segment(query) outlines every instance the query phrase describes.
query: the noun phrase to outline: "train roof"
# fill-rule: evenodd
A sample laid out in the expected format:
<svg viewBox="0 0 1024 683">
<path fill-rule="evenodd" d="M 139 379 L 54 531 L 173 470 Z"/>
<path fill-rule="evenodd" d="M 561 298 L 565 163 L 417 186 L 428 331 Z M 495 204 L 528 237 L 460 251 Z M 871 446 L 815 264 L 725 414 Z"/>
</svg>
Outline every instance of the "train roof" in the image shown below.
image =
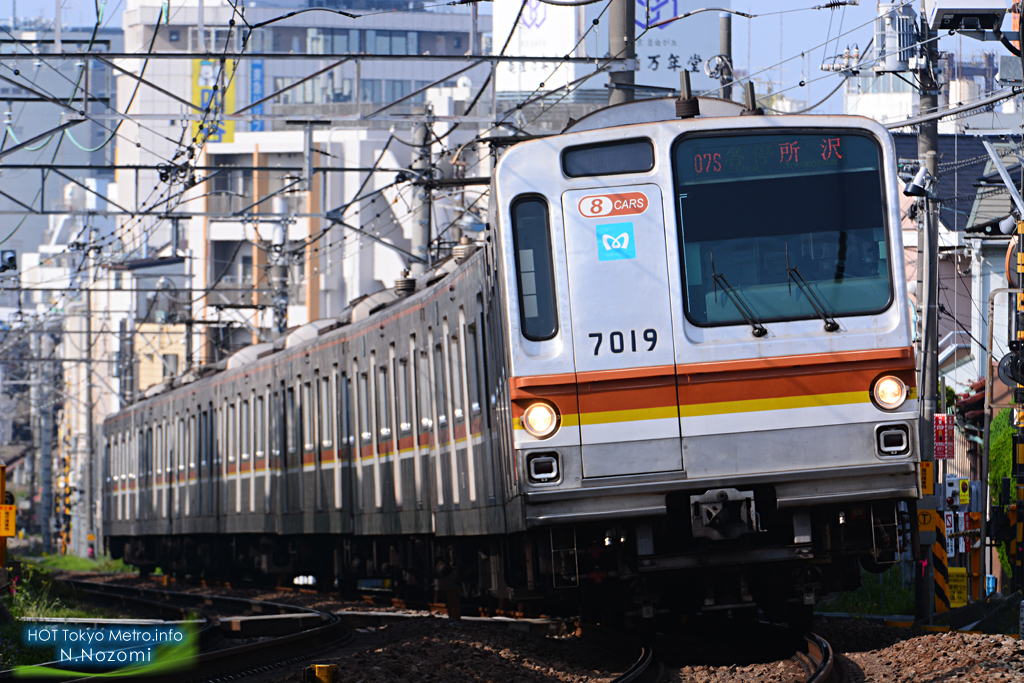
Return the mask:
<svg viewBox="0 0 1024 683">
<path fill-rule="evenodd" d="M 180 391 L 186 391 L 196 383 L 252 370 L 254 362 L 261 365 L 277 362 L 277 354 L 346 336 L 376 324 L 378 318 L 402 304 L 414 305 L 443 287 L 460 271 L 471 262 L 483 257 L 481 248 L 463 253 L 463 257 L 451 256 L 415 279 L 415 290 L 404 296 L 396 292 L 395 288 L 383 290 L 358 298 L 337 318 L 318 319 L 290 329 L 274 342 L 263 342 L 245 347 L 214 364 L 204 365 L 170 382 L 162 382 L 147 389 L 142 399 L 106 416 L 104 423 L 116 420 L 124 414 L 145 407 L 150 400 Z"/>
</svg>

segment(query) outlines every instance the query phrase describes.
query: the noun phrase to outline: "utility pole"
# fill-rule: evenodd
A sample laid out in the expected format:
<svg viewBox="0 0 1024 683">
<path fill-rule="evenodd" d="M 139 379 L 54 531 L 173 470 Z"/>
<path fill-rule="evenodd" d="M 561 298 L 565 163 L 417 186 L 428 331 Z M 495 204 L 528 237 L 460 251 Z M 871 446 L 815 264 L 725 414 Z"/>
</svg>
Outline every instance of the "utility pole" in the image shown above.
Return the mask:
<svg viewBox="0 0 1024 683">
<path fill-rule="evenodd" d="M 53 378 L 51 363 L 48 361 L 54 356 L 54 341 L 44 328 L 38 347 L 43 361 L 40 365 L 38 375 L 40 380 L 39 397 L 41 405 L 39 420 L 40 442 L 40 470 L 41 492 L 40 509 L 41 515 L 37 513 L 42 529 L 42 550 L 46 553 L 52 553 L 54 525 L 54 505 L 52 485 L 52 468 L 53 408 L 51 404 L 51 390 Z"/>
<path fill-rule="evenodd" d="M 938 212 L 929 192 L 924 201 L 923 219 L 918 226 L 918 282 L 917 299 L 922 323 L 919 371 L 920 410 L 919 433 L 921 460 L 934 462 L 934 419 L 937 402 L 938 380 L 938 331 L 937 327 L 938 287 Z M 934 37 L 928 25 L 925 0 L 922 0 L 920 34 L 924 64 L 918 71 L 920 87 L 919 114 L 929 114 L 938 109 L 938 90 L 935 75 L 937 64 L 937 43 L 929 39 Z M 934 573 L 935 561 L 930 540 L 934 542 L 935 530 L 934 526 L 921 542 L 922 571 L 915 571 L 915 577 L 919 582 L 916 590 L 918 619 L 930 622 L 935 609 L 934 588 Z M 934 120 L 919 125 L 918 149 L 919 163 L 934 177 L 937 171 L 938 123 Z M 920 509 L 930 513 L 934 524 L 942 524 L 942 518 L 938 515 L 940 495 L 921 500 Z"/>
<path fill-rule="evenodd" d="M 478 14 L 478 6 L 475 2 L 471 4 L 471 21 L 470 44 L 470 55 L 480 55 L 482 51 L 479 45 Z"/>
<path fill-rule="evenodd" d="M 732 15 L 726 11 L 719 14 L 720 20 L 720 53 L 726 60 L 721 71 L 720 79 L 722 98 L 728 100 L 732 100 L 732 82 L 734 78 L 732 47 Z"/>
<path fill-rule="evenodd" d="M 429 178 L 423 178 L 430 174 L 432 161 L 430 124 L 432 110 L 424 110 L 424 119 L 413 128 L 413 144 L 418 149 L 417 156 L 412 165 L 412 169 L 417 175 L 414 184 L 415 191 L 412 204 L 412 214 L 413 226 L 411 242 L 411 251 L 413 255 L 422 258 L 424 262 L 413 262 L 410 266 L 410 274 L 413 278 L 423 273 L 430 262 L 431 214 L 431 196 L 432 190 L 428 182 Z"/>
<path fill-rule="evenodd" d="M 134 402 L 134 387 L 135 383 L 134 372 L 134 352 L 133 333 L 131 327 L 131 322 L 124 317 L 119 323 L 119 372 L 121 380 L 120 388 L 122 405 L 127 406 Z"/>
<path fill-rule="evenodd" d="M 41 417 L 41 400 L 40 395 L 42 387 L 40 362 L 33 362 L 29 372 L 30 420 L 30 424 L 32 435 L 32 456 L 26 460 L 29 465 L 27 475 L 28 475 L 30 496 L 35 523 L 42 530 L 45 544 L 46 531 L 44 520 L 46 509 L 35 503 L 35 498 L 39 490 L 40 483 L 37 479 L 41 473 L 46 461 L 42 452 Z M 41 358 L 39 331 L 32 331 L 29 341 L 31 357 L 37 360 Z"/>
<path fill-rule="evenodd" d="M 612 0 L 609 11 L 609 52 L 611 58 L 620 58 L 628 60 L 636 60 L 635 41 L 635 0 Z M 622 71 L 616 71 L 609 74 L 609 105 L 613 105 L 633 101 L 635 93 L 632 87 L 635 82 L 632 62 L 628 62 Z M 620 84 L 626 87 L 617 87 Z"/>
<path fill-rule="evenodd" d="M 188 283 L 188 306 L 185 319 L 185 364 L 184 373 L 190 372 L 192 368 L 193 358 L 193 334 L 194 308 L 192 298 L 193 279 L 192 274 L 192 264 L 193 262 L 191 250 L 186 250 L 185 254 L 186 260 L 186 275 Z"/>
<path fill-rule="evenodd" d="M 90 539 L 95 539 L 95 464 L 94 403 L 92 350 L 93 342 L 92 323 L 91 288 L 94 275 L 94 247 L 96 232 L 90 225 L 88 229 L 88 240 L 86 255 L 85 329 L 86 343 L 84 349 L 85 354 L 86 390 L 86 433 L 87 480 L 85 489 L 87 518 L 86 525 L 87 533 L 86 546 Z"/>
<path fill-rule="evenodd" d="M 279 194 L 273 198 L 273 212 L 282 218 L 274 227 L 273 231 L 271 248 L 269 252 L 269 280 L 273 293 L 274 329 L 276 338 L 283 336 L 288 326 L 287 318 L 288 298 L 288 256 L 285 252 L 286 237 L 289 222 L 287 198 Z"/>
</svg>

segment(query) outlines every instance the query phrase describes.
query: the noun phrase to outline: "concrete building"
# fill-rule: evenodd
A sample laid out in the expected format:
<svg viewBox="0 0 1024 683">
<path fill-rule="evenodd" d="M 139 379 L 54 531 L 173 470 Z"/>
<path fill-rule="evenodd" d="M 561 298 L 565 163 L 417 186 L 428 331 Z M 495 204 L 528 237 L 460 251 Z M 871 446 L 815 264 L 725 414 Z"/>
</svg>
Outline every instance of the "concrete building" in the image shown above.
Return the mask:
<svg viewBox="0 0 1024 683">
<path fill-rule="evenodd" d="M 9 78 L 25 81 L 24 88 L 8 82 L 0 82 L 0 103 L 4 114 L 3 147 L 10 148 L 56 127 L 64 121 L 64 111 L 38 95 L 67 100 L 76 93 L 78 105 L 91 118 L 3 158 L 3 174 L 0 178 L 0 211 L 6 227 L 0 233 L 4 248 L 34 253 L 52 227 L 47 212 L 64 210 L 70 205 L 84 209 L 86 191 L 76 185 L 77 192 L 67 193 L 65 189 L 71 179 L 103 194 L 113 177 L 115 117 L 104 118 L 116 104 L 116 83 L 108 66 L 83 54 L 80 58 L 61 60 L 20 60 L 16 62 L 18 74 L 8 73 Z M 60 34 L 62 51 L 98 54 L 123 51 L 123 34 L 120 28 L 100 28 L 93 39 L 93 27 L 74 28 L 64 26 Z M 23 24 L 0 37 L 0 54 L 41 54 L 55 52 L 57 36 L 50 24 Z M 94 224 L 108 235 L 114 224 L 96 215 Z M 92 197 L 91 210 L 102 212 L 107 208 Z M 83 102 L 86 87 L 89 101 Z"/>
</svg>

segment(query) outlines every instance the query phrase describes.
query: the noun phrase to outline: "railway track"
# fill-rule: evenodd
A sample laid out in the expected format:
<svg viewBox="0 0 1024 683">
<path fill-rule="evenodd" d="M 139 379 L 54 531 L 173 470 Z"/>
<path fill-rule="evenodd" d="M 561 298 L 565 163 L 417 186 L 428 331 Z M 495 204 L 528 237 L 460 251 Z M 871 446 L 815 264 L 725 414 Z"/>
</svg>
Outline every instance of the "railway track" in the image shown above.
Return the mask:
<svg viewBox="0 0 1024 683">
<path fill-rule="evenodd" d="M 807 678 L 805 683 L 833 683 L 837 671 L 835 654 L 829 643 L 823 638 L 814 634 L 807 634 L 805 638 L 808 648 L 807 656 L 813 666 Z"/>
<path fill-rule="evenodd" d="M 741 638 L 733 631 L 728 638 L 711 638 L 701 641 L 696 647 L 701 654 L 695 654 L 690 644 L 673 653 L 673 641 L 659 641 L 658 654 L 647 648 L 633 667 L 614 682 L 617 683 L 659 683 L 678 680 L 688 680 L 698 672 L 702 681 L 738 681 L 779 680 L 780 675 L 786 680 L 800 681 L 804 683 L 848 683 L 847 674 L 829 642 L 817 634 L 809 633 L 795 640 L 785 639 L 790 645 L 778 643 L 765 647 L 763 643 L 756 643 L 757 635 L 747 633 Z M 784 628 L 764 624 L 758 627 L 761 634 L 784 633 Z M 786 647 L 798 647 L 797 652 L 785 660 Z M 687 666 L 679 667 L 680 651 L 685 651 Z M 737 660 L 745 660 L 747 665 L 737 664 Z M 751 654 L 753 645 L 761 645 L 753 649 L 758 654 Z"/>
<path fill-rule="evenodd" d="M 204 683 L 241 679 L 286 666 L 292 666 L 346 646 L 355 638 L 347 616 L 365 620 L 368 613 L 335 614 L 295 605 L 229 596 L 179 592 L 154 588 L 77 580 L 67 580 L 80 594 L 89 599 L 119 604 L 130 609 L 158 615 L 163 619 L 182 620 L 193 614 L 201 615 L 200 638 L 201 650 L 194 667 L 188 671 L 149 678 L 156 682 L 185 681 Z M 226 621 L 269 617 L 273 615 L 316 616 L 316 625 L 290 634 L 232 646 L 220 636 Z M 819 636 L 811 634 L 805 636 L 807 652 L 798 654 L 792 659 L 804 669 L 806 683 L 838 683 L 842 673 L 829 643 Z M 632 642 L 631 647 L 640 654 L 633 665 L 615 679 L 613 683 L 656 683 L 664 679 L 665 668 L 656 656 L 654 648 Z M 611 647 L 622 648 L 624 643 L 622 634 L 605 633 L 599 637 Z M 381 623 L 390 623 L 386 613 L 376 613 Z M 11 677 L 9 672 L 0 672 L 0 681 Z"/>
</svg>

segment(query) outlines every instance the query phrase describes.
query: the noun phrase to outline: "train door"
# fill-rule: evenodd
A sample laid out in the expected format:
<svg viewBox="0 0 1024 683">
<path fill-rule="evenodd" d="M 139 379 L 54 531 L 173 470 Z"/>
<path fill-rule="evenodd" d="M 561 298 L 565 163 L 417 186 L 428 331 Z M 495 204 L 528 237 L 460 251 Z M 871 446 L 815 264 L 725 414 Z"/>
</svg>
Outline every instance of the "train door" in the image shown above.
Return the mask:
<svg viewBox="0 0 1024 683">
<path fill-rule="evenodd" d="M 634 185 L 565 192 L 562 196 L 575 359 L 577 374 L 584 478 L 682 470 L 683 463 L 676 385 L 666 235 L 660 187 L 653 185 Z"/>
</svg>

